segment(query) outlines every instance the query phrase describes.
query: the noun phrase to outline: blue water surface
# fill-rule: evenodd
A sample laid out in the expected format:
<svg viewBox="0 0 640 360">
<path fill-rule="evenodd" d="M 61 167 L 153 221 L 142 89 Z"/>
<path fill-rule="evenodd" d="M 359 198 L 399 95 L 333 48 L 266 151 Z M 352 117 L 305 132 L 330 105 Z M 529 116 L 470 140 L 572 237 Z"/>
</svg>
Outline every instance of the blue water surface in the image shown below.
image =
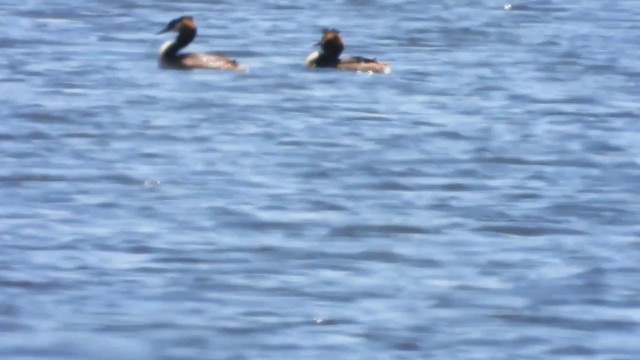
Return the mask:
<svg viewBox="0 0 640 360">
<path fill-rule="evenodd" d="M 640 355 L 640 85 L 640 8 L 637 1 L 524 1 L 510 3 L 488 0 L 431 1 L 391 0 L 263 1 L 255 2 L 187 0 L 0 0 L 0 201 L 0 358 L 5 359 L 558 359 L 638 359 Z M 189 50 L 225 52 L 251 68 L 249 73 L 160 70 L 157 65 L 157 48 L 172 35 L 153 35 L 171 19 L 186 14 L 195 16 L 200 34 Z M 325 27 L 339 27 L 348 46 L 344 54 L 375 57 L 392 65 L 391 75 L 377 75 L 305 69 L 302 62 Z"/>
</svg>

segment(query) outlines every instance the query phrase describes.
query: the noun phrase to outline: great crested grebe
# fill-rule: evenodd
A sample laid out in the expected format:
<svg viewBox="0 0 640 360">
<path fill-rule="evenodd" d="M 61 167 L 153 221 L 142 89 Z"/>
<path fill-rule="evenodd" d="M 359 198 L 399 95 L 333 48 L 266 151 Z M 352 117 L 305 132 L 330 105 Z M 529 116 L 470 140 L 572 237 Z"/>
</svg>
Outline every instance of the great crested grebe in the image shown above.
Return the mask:
<svg viewBox="0 0 640 360">
<path fill-rule="evenodd" d="M 316 45 L 321 46 L 321 51 L 312 52 L 305 60 L 306 66 L 313 68 L 335 68 L 343 70 L 347 70 L 363 72 L 382 73 L 386 74 L 391 72 L 391 68 L 388 64 L 380 63 L 376 60 L 357 56 L 353 57 L 339 58 L 344 49 L 344 44 L 338 30 L 334 29 L 324 29 L 322 38 Z"/>
<path fill-rule="evenodd" d="M 245 67 L 239 65 L 237 61 L 220 54 L 210 53 L 194 53 L 178 54 L 179 51 L 191 43 L 196 36 L 197 32 L 196 24 L 192 16 L 182 16 L 169 22 L 164 29 L 156 34 L 160 34 L 171 31 L 179 33 L 175 40 L 166 42 L 161 46 L 160 51 L 159 63 L 161 67 L 175 69 L 217 69 L 239 71 L 248 71 Z"/>
</svg>

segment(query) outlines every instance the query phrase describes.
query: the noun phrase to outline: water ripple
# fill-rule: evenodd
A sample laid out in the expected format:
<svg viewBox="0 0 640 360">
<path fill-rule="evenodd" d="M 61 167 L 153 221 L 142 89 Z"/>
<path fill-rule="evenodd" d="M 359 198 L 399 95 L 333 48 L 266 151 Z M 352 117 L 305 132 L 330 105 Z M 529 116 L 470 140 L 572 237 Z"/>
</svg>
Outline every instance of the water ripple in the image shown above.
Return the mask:
<svg viewBox="0 0 640 360">
<path fill-rule="evenodd" d="M 533 3 L 451 2 L 330 0 L 321 3 L 117 0 L 0 3 L 0 16 L 12 21 L 0 37 L 6 55 L 0 61 L 0 153 L 0 253 L 0 357 L 10 359 L 297 359 L 338 358 L 441 359 L 636 358 L 638 353 L 640 273 L 637 269 L 640 164 L 637 48 L 639 9 L 633 1 L 562 3 L 552 0 Z M 195 16 L 199 29 L 192 51 L 222 51 L 252 68 L 248 74 L 164 71 L 157 68 L 157 47 L 172 36 L 153 34 L 181 13 Z M 347 45 L 345 55 L 371 56 L 392 64 L 394 71 L 387 76 L 304 69 L 302 63 L 324 27 L 339 27 Z"/>
</svg>

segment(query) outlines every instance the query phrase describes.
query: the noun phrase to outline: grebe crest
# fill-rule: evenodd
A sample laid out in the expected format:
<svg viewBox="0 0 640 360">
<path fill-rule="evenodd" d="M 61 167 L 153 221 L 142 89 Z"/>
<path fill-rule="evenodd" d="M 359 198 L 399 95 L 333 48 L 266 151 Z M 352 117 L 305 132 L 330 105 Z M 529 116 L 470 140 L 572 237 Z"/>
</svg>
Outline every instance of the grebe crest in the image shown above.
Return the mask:
<svg viewBox="0 0 640 360">
<path fill-rule="evenodd" d="M 305 66 L 313 68 L 334 68 L 342 70 L 348 70 L 369 73 L 379 73 L 388 74 L 392 70 L 388 64 L 381 63 L 376 60 L 358 56 L 354 57 L 339 58 L 345 47 L 339 30 L 332 28 L 327 28 L 322 30 L 322 37 L 316 46 L 320 46 L 321 50 L 311 53 L 305 60 Z"/>
<path fill-rule="evenodd" d="M 161 67 L 175 69 L 216 69 L 240 71 L 248 71 L 245 67 L 239 65 L 237 61 L 220 54 L 210 53 L 193 53 L 179 54 L 178 52 L 187 46 L 193 41 L 197 34 L 197 27 L 193 16 L 182 16 L 172 20 L 160 31 L 156 34 L 161 34 L 167 32 L 177 32 L 178 34 L 175 40 L 163 43 L 159 49 L 159 63 Z"/>
<path fill-rule="evenodd" d="M 321 39 L 318 43 L 324 53 L 334 54 L 338 56 L 343 52 L 344 48 L 344 44 L 342 39 L 340 35 L 340 31 L 334 28 L 330 29 L 326 28 L 322 30 L 323 35 Z"/>
</svg>

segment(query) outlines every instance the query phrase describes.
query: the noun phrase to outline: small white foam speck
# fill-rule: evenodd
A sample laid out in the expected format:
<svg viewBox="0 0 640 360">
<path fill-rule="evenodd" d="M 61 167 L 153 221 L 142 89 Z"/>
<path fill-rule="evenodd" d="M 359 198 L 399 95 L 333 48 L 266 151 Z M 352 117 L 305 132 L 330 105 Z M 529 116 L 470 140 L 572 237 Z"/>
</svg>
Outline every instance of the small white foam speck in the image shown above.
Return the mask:
<svg viewBox="0 0 640 360">
<path fill-rule="evenodd" d="M 160 185 L 160 181 L 158 180 L 145 180 L 143 185 L 145 189 L 151 189 L 156 188 Z"/>
<path fill-rule="evenodd" d="M 504 6 L 504 10 L 508 11 L 512 9 L 512 4 L 505 4 Z"/>
</svg>

